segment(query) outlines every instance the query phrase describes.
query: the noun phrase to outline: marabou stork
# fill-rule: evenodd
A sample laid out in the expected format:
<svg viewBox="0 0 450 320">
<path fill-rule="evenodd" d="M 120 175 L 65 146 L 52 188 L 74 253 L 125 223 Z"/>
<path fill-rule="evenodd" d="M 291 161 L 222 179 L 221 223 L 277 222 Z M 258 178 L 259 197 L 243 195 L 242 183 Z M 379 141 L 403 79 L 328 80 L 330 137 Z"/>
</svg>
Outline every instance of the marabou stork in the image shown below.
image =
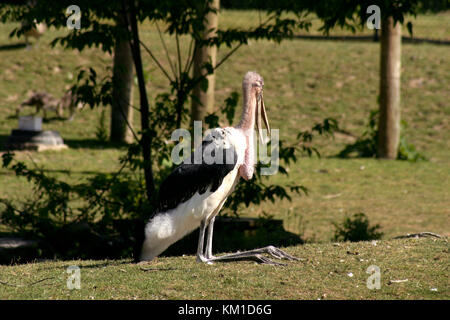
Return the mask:
<svg viewBox="0 0 450 320">
<path fill-rule="evenodd" d="M 274 264 L 280 264 L 261 255 L 265 253 L 279 259 L 297 260 L 298 259 L 272 246 L 257 249 L 218 256 L 212 256 L 212 243 L 214 220 L 241 177 L 247 180 L 251 179 L 255 170 L 254 148 L 254 130 L 255 124 L 262 140 L 261 117 L 269 133 L 270 131 L 263 99 L 263 78 L 255 72 L 248 72 L 243 79 L 243 112 L 241 120 L 237 126 L 212 129 L 202 142 L 201 150 L 202 154 L 201 162 L 192 163 L 192 154 L 189 162 L 185 161 L 174 170 L 161 185 L 159 196 L 159 207 L 157 212 L 148 222 L 145 227 L 145 238 L 140 256 L 141 261 L 150 261 L 166 250 L 169 246 L 200 226 L 200 232 L 197 253 L 197 261 L 208 263 L 219 261 L 253 260 L 261 263 Z M 208 150 L 214 161 L 206 159 L 206 154 Z M 206 247 L 204 250 L 204 241 L 206 233 Z M 214 157 L 218 155 L 223 157 Z"/>
</svg>

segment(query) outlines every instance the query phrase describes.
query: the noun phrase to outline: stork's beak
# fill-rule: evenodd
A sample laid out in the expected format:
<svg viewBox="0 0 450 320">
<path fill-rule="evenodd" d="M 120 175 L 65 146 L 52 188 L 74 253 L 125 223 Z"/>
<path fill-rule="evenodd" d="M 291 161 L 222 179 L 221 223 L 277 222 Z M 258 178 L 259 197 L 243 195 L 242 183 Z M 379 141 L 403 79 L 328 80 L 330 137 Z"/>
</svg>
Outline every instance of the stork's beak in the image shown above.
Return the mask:
<svg viewBox="0 0 450 320">
<path fill-rule="evenodd" d="M 265 144 L 269 142 L 271 134 L 267 116 L 263 97 L 263 93 L 261 92 L 259 96 L 257 98 L 257 103 L 255 117 L 256 115 L 256 127 L 259 134 L 260 141 Z M 265 139 L 262 132 L 262 130 L 261 121 L 261 117 L 264 122 L 264 124 L 267 130 L 267 135 Z"/>
</svg>

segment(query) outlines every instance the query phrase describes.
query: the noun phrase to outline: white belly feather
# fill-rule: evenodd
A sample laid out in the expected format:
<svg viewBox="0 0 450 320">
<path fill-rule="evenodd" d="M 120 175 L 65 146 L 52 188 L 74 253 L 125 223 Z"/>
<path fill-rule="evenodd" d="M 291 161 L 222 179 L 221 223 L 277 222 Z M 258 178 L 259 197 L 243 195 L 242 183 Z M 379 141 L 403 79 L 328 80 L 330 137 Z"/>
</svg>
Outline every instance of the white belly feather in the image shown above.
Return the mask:
<svg viewBox="0 0 450 320">
<path fill-rule="evenodd" d="M 200 226 L 201 221 L 205 219 L 210 219 L 214 215 L 218 213 L 218 209 L 222 206 L 226 199 L 233 190 L 239 178 L 238 173 L 238 165 L 224 177 L 223 182 L 215 192 L 206 191 L 204 194 L 195 193 L 188 201 L 182 203 L 175 208 L 166 212 L 157 214 L 146 226 L 145 231 L 145 241 L 143 245 L 142 255 L 141 260 L 151 260 L 165 250 L 172 244 L 179 240 Z"/>
</svg>

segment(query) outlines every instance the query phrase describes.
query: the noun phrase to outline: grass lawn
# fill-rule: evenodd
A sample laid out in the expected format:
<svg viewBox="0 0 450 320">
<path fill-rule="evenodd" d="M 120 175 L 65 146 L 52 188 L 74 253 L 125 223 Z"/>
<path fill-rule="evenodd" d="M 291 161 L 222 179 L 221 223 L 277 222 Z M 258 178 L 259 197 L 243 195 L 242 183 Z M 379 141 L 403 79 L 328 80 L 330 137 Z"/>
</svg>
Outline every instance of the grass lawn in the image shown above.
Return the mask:
<svg viewBox="0 0 450 320">
<path fill-rule="evenodd" d="M 292 143 L 299 130 L 309 128 L 326 117 L 334 117 L 350 135 L 339 134 L 333 139 L 318 139 L 317 143 L 322 158 L 302 158 L 290 167 L 288 180 L 280 175 L 271 176 L 270 180 L 279 183 L 300 183 L 309 189 L 309 196 L 294 197 L 292 202 L 267 203 L 243 209 L 242 216 L 257 216 L 266 213 L 283 220 L 286 229 L 301 235 L 309 244 L 287 249 L 304 260 L 281 269 L 244 263 L 207 266 L 196 264 L 194 257 L 161 258 L 153 267 L 175 269 L 171 271 L 144 271 L 127 261 L 56 261 L 0 267 L 0 281 L 12 284 L 28 284 L 47 277 L 51 279 L 24 288 L 0 284 L 0 298 L 166 298 L 247 298 L 302 299 L 333 298 L 372 299 L 395 298 L 448 298 L 448 244 L 442 240 L 388 240 L 398 235 L 427 231 L 449 236 L 450 206 L 450 90 L 450 46 L 426 44 L 403 44 L 402 49 L 402 117 L 408 124 L 403 135 L 430 161 L 415 163 L 369 159 L 339 159 L 334 157 L 345 145 L 363 133 L 370 111 L 377 108 L 379 53 L 379 43 L 308 40 L 287 40 L 278 45 L 267 41 L 251 41 L 249 45 L 240 49 L 216 72 L 216 104 L 220 106 L 232 91 L 240 92 L 242 77 L 249 70 L 257 70 L 265 79 L 265 100 L 271 127 L 280 129 L 280 138 Z M 5 48 L 22 40 L 8 38 L 9 33 L 17 24 L 0 24 L 0 144 L 18 124 L 14 109 L 25 99 L 28 90 L 46 90 L 58 98 L 75 80 L 77 67 L 94 66 L 100 75 L 106 76 L 112 64 L 112 56 L 94 48 L 80 52 L 48 47 L 49 41 L 67 31 L 49 30 L 31 50 Z M 64 151 L 35 153 L 19 152 L 16 157 L 29 163 L 34 162 L 56 176 L 71 182 L 82 180 L 97 172 L 115 172 L 119 167 L 118 158 L 126 148 L 99 142 L 96 137 L 101 111 L 86 108 L 71 121 L 52 120 L 44 124 L 44 129 L 58 130 L 70 148 Z M 365 212 L 372 224 L 380 224 L 385 238 L 375 246 L 370 243 L 342 243 L 337 246 L 330 243 L 334 230 L 332 223 L 359 212 Z M 450 11 L 444 14 L 419 16 L 413 21 L 415 36 L 450 40 Z M 0 197 L 19 201 L 31 196 L 31 186 L 0 167 Z M 149 74 L 148 89 L 150 101 L 167 87 L 167 81 L 144 52 L 144 68 Z M 259 22 L 257 11 L 224 11 L 219 22 L 224 26 L 237 26 Z M 156 28 L 145 23 L 140 30 L 141 37 L 169 69 Z M 82 267 L 82 290 L 69 291 L 65 286 L 66 267 L 73 264 Z M 367 267 L 372 264 L 379 265 L 383 282 L 381 290 L 368 290 L 365 285 Z M 169 49 L 175 58 L 174 43 L 166 36 Z M 183 37 L 182 48 L 187 51 L 189 42 Z M 229 51 L 225 48 L 219 48 L 219 58 Z M 407 280 L 407 282 L 388 284 L 390 280 Z M 317 34 L 317 24 L 314 20 L 312 34 Z M 339 29 L 334 34 L 350 34 Z M 139 96 L 135 87 L 135 104 Z M 139 119 L 136 113 L 135 123 L 138 128 Z"/>
<path fill-rule="evenodd" d="M 302 259 L 297 262 L 289 262 L 287 266 L 277 267 L 247 262 L 208 265 L 196 263 L 194 256 L 159 258 L 156 262 L 141 264 L 132 264 L 129 260 L 73 261 L 53 261 L 11 266 L 0 266 L 0 299 L 314 299 L 450 299 L 448 276 L 448 243 L 440 239 L 409 239 L 372 242 L 313 244 L 287 248 L 287 251 Z M 380 270 L 380 289 L 368 290 L 367 279 L 372 275 L 366 272 L 370 265 L 378 266 Z M 71 266 L 78 266 L 80 270 L 80 289 L 69 290 L 66 282 L 72 283 L 66 269 Z"/>
</svg>

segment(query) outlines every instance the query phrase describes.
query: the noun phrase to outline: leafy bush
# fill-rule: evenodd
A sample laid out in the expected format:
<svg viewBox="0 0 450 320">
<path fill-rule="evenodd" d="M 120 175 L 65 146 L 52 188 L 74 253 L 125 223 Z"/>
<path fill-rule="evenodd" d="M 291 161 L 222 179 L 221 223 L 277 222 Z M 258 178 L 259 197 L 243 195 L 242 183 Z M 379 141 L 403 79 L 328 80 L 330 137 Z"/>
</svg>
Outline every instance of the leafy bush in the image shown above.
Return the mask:
<svg viewBox="0 0 450 320">
<path fill-rule="evenodd" d="M 369 226 L 369 221 L 367 217 L 364 213 L 358 213 L 354 214 L 352 218 L 346 217 L 341 224 L 333 223 L 336 230 L 333 239 L 335 241 L 349 241 L 354 242 L 361 241 L 376 240 L 382 237 L 383 233 L 377 231 L 381 228 L 378 224 L 374 226 Z"/>
<path fill-rule="evenodd" d="M 352 144 L 346 145 L 344 149 L 338 153 L 338 157 L 344 158 L 348 158 L 354 155 L 357 157 L 377 157 L 378 131 L 378 118 L 379 110 L 372 110 L 370 113 L 368 122 L 366 126 L 366 129 L 361 137 L 357 139 L 357 141 Z M 400 139 L 398 149 L 397 159 L 415 162 L 422 160 L 426 160 L 426 158 L 423 154 L 419 153 L 413 145 L 407 142 L 402 132 L 406 129 L 407 125 L 406 121 L 401 120 Z"/>
<path fill-rule="evenodd" d="M 96 174 L 86 182 L 73 184 L 69 184 L 49 176 L 40 168 L 30 169 L 25 163 L 15 160 L 13 153 L 7 152 L 2 155 L 3 161 L 3 167 L 11 170 L 19 177 L 25 177 L 33 186 L 33 194 L 19 203 L 0 198 L 0 223 L 9 229 L 14 235 L 40 241 L 41 257 L 78 258 L 118 258 L 132 255 L 139 233 L 144 229 L 141 220 L 141 215 L 152 210 L 145 196 L 145 189 L 142 181 L 135 179 L 128 173 L 122 172 L 124 167 L 115 174 Z"/>
</svg>

